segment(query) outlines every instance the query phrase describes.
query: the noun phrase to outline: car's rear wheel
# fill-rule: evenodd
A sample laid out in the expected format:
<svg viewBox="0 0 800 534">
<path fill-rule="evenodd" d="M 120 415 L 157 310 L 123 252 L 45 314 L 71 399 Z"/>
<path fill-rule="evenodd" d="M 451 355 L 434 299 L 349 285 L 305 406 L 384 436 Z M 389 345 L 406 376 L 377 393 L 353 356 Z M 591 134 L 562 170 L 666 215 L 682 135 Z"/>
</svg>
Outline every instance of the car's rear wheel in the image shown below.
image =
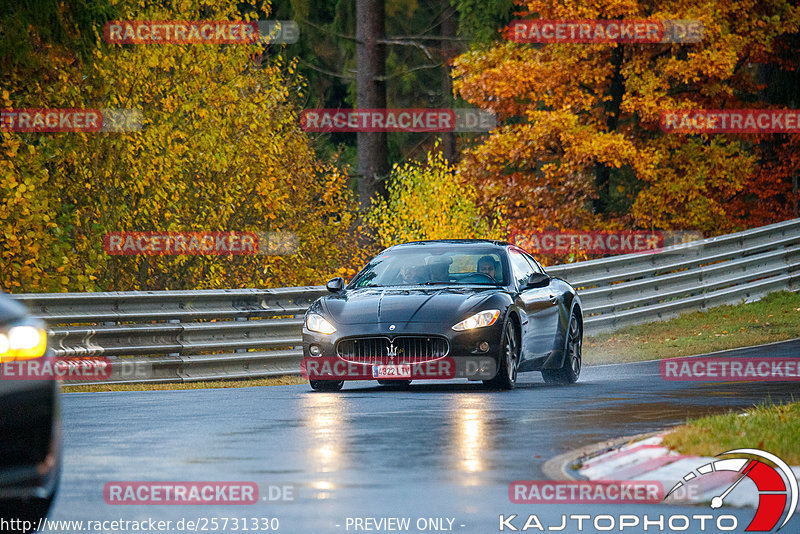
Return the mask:
<svg viewBox="0 0 800 534">
<path fill-rule="evenodd" d="M 408 387 L 412 381 L 410 380 L 378 380 L 378 383 L 383 386 L 393 388 L 399 389 Z"/>
<path fill-rule="evenodd" d="M 341 390 L 344 384 L 344 381 L 320 380 L 310 380 L 309 382 L 312 389 L 319 391 L 337 391 Z"/>
<path fill-rule="evenodd" d="M 509 318 L 504 326 L 501 344 L 502 348 L 502 354 L 499 363 L 497 373 L 493 379 L 483 381 L 484 385 L 493 389 L 513 389 L 515 386 L 518 370 L 520 350 L 520 343 L 514 323 L 509 316 Z"/>
<path fill-rule="evenodd" d="M 575 383 L 579 378 L 582 362 L 582 330 L 578 316 L 575 312 L 572 313 L 568 327 L 564 361 L 560 369 L 548 370 L 546 369 L 542 370 L 542 376 L 545 382 L 549 384 L 568 384 Z"/>
</svg>

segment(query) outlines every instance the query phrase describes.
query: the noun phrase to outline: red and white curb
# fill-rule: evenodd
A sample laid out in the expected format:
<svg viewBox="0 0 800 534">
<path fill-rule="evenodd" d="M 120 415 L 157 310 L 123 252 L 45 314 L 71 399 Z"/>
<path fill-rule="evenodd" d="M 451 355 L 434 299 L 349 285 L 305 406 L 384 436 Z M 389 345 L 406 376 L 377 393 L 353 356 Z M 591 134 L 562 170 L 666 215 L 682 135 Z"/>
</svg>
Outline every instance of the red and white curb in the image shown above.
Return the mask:
<svg viewBox="0 0 800 534">
<path fill-rule="evenodd" d="M 665 433 L 635 441 L 602 453 L 583 458 L 581 466 L 573 471 L 582 478 L 594 481 L 614 480 L 656 481 L 662 483 L 665 495 L 690 472 L 702 466 L 719 460 L 719 458 L 682 455 L 662 445 Z M 733 484 L 741 476 L 738 472 L 720 471 L 697 479 L 681 488 L 667 498 L 664 502 L 681 503 L 701 503 L 708 502 Z M 725 505 L 737 507 L 756 507 L 758 503 L 758 493 L 753 482 L 743 480 L 741 490 L 732 492 L 725 500 Z M 792 466 L 793 473 L 800 481 L 800 467 Z"/>
</svg>

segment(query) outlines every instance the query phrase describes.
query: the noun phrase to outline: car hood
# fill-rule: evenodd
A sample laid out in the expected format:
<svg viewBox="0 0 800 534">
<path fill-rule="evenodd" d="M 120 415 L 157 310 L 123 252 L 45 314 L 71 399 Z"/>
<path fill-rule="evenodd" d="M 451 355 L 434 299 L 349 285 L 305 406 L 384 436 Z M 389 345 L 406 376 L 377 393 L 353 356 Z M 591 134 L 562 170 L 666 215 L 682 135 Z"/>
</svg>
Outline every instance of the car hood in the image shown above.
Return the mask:
<svg viewBox="0 0 800 534">
<path fill-rule="evenodd" d="M 322 304 L 327 315 L 335 322 L 341 324 L 358 324 L 382 322 L 402 323 L 407 322 L 420 322 L 437 323 L 442 321 L 455 323 L 463 319 L 463 315 L 479 305 L 495 294 L 504 290 L 494 287 L 462 287 L 454 288 L 368 288 L 347 291 L 339 295 L 334 295 L 324 298 Z"/>
</svg>

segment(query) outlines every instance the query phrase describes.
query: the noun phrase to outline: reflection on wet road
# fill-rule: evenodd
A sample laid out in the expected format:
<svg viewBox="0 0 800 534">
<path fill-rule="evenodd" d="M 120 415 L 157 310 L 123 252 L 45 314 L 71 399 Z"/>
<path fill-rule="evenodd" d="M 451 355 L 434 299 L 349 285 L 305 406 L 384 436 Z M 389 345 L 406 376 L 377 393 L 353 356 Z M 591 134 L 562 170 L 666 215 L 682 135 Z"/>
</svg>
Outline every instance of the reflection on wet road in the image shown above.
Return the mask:
<svg viewBox="0 0 800 534">
<path fill-rule="evenodd" d="M 455 517 L 454 530 L 464 532 L 497 532 L 499 513 L 532 514 L 533 505 L 512 505 L 508 499 L 508 483 L 518 479 L 543 479 L 542 464 L 553 456 L 598 441 L 656 430 L 698 416 L 748 407 L 768 399 L 779 403 L 799 395 L 797 383 L 707 383 L 662 381 L 655 362 L 586 367 L 580 383 L 566 387 L 545 385 L 536 373 L 521 375 L 522 382 L 512 392 L 488 392 L 478 383 L 413 383 L 408 391 L 385 390 L 371 383 L 349 384 L 340 393 L 315 393 L 306 386 L 64 395 L 65 460 L 61 491 L 51 515 L 52 519 L 169 518 L 209 515 L 279 517 L 282 532 L 347 532 L 344 521 L 349 516 Z M 105 482 L 129 480 L 247 480 L 261 485 L 294 485 L 296 500 L 236 507 L 160 506 L 111 506 L 102 501 Z M 591 513 L 592 506 L 539 506 L 535 511 L 558 525 L 560 513 Z M 664 514 L 677 508 L 657 505 L 616 507 Z M 780 349 L 800 354 L 800 343 Z M 594 508 L 606 514 L 612 505 L 598 505 Z M 731 511 L 746 518 L 752 511 Z M 699 509 L 684 508 L 689 514 Z"/>
</svg>

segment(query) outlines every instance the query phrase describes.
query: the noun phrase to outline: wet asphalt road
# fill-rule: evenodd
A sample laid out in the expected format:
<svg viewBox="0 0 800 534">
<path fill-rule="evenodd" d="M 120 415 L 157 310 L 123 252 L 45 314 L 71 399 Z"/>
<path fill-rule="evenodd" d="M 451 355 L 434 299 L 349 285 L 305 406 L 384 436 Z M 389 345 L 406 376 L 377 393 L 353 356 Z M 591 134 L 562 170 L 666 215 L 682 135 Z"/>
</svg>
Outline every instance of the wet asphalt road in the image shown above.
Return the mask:
<svg viewBox="0 0 800 534">
<path fill-rule="evenodd" d="M 630 364 L 584 367 L 579 384 L 565 387 L 544 385 L 538 373 L 521 374 L 517 389 L 509 392 L 488 392 L 478 383 L 457 382 L 413 384 L 408 391 L 395 391 L 373 386 L 374 382 L 349 383 L 341 393 L 317 393 L 304 386 L 150 392 L 76 393 L 63 395 L 64 462 L 60 492 L 49 518 L 54 520 L 177 519 L 277 517 L 283 533 L 366 532 L 347 527 L 347 517 L 411 517 L 410 532 L 420 532 L 414 523 L 420 518 L 452 518 L 452 533 L 498 533 L 498 515 L 519 514 L 518 529 L 533 512 L 548 526 L 561 524 L 561 514 L 646 513 L 650 515 L 707 513 L 707 508 L 654 505 L 514 505 L 508 499 L 508 483 L 522 479 L 543 479 L 542 466 L 549 458 L 594 442 L 661 429 L 693 417 L 748 407 L 766 400 L 777 402 L 800 398 L 799 383 L 722 383 L 668 382 L 660 379 L 657 361 Z M 295 501 L 263 503 L 247 506 L 125 506 L 105 504 L 102 490 L 108 481 L 253 481 L 266 493 L 267 485 L 294 485 Z M 800 356 L 800 340 L 763 349 L 746 349 L 735 355 Z M 743 530 L 753 515 L 753 510 L 731 510 Z M 781 532 L 800 532 L 799 514 Z M 693 523 L 688 532 L 700 532 Z"/>
</svg>

